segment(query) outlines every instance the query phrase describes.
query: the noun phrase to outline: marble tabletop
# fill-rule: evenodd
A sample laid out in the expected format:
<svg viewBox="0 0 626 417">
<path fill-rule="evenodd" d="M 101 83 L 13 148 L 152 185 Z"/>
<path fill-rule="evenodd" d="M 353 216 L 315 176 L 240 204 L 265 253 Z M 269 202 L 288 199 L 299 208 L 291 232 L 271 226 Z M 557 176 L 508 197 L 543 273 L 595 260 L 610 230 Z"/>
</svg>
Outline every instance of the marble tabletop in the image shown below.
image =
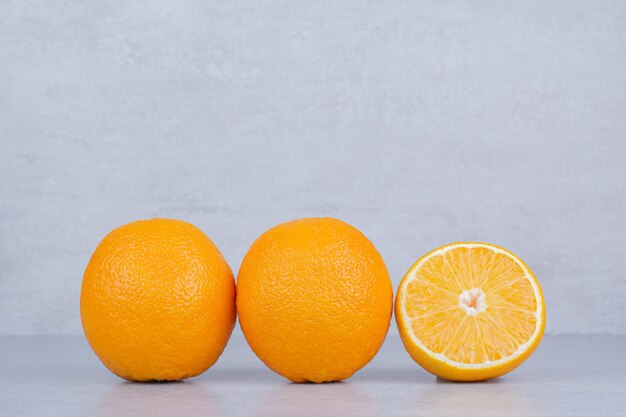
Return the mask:
<svg viewBox="0 0 626 417">
<path fill-rule="evenodd" d="M 536 353 L 521 367 L 500 379 L 477 383 L 453 383 L 438 379 L 424 371 L 410 359 L 397 336 L 391 335 L 371 363 L 345 382 L 326 384 L 293 384 L 270 371 L 254 356 L 241 335 L 234 335 L 216 365 L 201 376 L 182 382 L 158 383 L 131 383 L 118 378 L 105 369 L 91 351 L 82 336 L 0 336 L 0 415 L 16 417 L 41 416 L 205 416 L 416 416 L 525 416 L 626 416 L 626 337 L 608 336 L 546 336 Z"/>
</svg>

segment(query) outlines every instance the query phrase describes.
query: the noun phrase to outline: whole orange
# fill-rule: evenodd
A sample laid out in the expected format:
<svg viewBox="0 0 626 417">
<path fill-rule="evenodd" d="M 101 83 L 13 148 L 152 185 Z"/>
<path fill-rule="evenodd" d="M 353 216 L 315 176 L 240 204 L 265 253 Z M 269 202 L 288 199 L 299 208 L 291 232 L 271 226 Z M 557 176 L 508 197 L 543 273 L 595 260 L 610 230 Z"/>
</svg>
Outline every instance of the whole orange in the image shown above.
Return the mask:
<svg viewBox="0 0 626 417">
<path fill-rule="evenodd" d="M 84 274 L 81 295 L 81 318 L 85 334 L 93 350 L 107 368 L 120 377 L 130 380 L 177 380 L 197 375 L 205 371 L 218 359 L 231 334 L 235 319 L 235 285 L 231 270 L 217 248 L 207 236 L 194 226 L 182 221 L 167 219 L 154 219 L 129 223 L 114 230 L 103 239 L 92 256 Z"/>
<path fill-rule="evenodd" d="M 348 378 L 370 361 L 378 351 L 388 331 L 392 309 L 392 286 L 384 261 L 372 243 L 359 231 L 345 222 L 330 218 L 308 218 L 281 224 L 267 231 L 255 241 L 244 258 L 238 275 L 237 290 L 237 307 L 241 326 L 246 339 L 254 352 L 268 367 L 294 382 L 317 382 L 336 381 Z"/>
</svg>

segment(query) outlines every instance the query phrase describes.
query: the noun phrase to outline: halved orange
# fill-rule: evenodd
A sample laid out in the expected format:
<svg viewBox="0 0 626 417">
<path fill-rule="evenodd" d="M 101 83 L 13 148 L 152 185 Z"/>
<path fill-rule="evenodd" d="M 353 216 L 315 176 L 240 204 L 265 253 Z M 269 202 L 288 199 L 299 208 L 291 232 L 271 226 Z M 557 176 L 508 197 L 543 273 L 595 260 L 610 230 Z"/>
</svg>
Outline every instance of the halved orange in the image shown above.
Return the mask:
<svg viewBox="0 0 626 417">
<path fill-rule="evenodd" d="M 520 258 L 503 248 L 485 243 L 458 242 L 443 246 L 425 255 L 414 264 L 402 279 L 396 296 L 395 313 L 397 324 L 405 347 L 414 360 L 429 372 L 445 379 L 461 381 L 475 381 L 498 377 L 517 367 L 532 354 L 540 342 L 545 328 L 545 306 L 541 287 L 531 270 Z"/>
</svg>

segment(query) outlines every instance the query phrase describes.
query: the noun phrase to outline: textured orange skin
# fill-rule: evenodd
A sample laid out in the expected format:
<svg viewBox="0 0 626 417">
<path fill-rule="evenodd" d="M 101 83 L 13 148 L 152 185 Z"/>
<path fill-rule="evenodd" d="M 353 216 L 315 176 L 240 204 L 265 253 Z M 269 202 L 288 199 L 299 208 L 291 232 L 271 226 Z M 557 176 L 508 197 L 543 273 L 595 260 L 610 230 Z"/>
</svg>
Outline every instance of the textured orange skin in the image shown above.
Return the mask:
<svg viewBox="0 0 626 417">
<path fill-rule="evenodd" d="M 159 380 L 178 380 L 200 374 L 209 368 L 220 356 L 231 334 L 236 316 L 235 305 L 235 286 L 232 271 L 216 247 L 206 235 L 189 223 L 167 219 L 154 219 L 129 223 L 114 230 L 103 239 L 92 256 L 84 274 L 81 295 L 81 318 L 85 334 L 93 350 L 107 368 L 120 377 L 136 381 Z"/>
<path fill-rule="evenodd" d="M 411 357 L 428 372 L 438 377 L 452 381 L 467 382 L 481 381 L 499 377 L 515 369 L 534 353 L 541 341 L 545 330 L 546 316 L 545 303 L 541 286 L 537 283 L 541 299 L 544 305 L 538 339 L 523 354 L 511 361 L 492 367 L 480 369 L 461 369 L 433 358 L 426 352 L 413 342 L 409 334 L 410 323 L 406 322 L 401 311 L 404 295 L 399 289 L 396 295 L 394 309 L 397 326 L 404 346 Z M 532 271 L 524 261 L 504 248 L 491 244 L 487 244 L 510 254 L 516 258 L 526 267 L 533 279 L 537 281 Z M 455 245 L 449 244 L 433 250 L 422 256 L 415 262 L 413 266 L 439 249 Z M 411 278 L 408 272 L 403 278 L 398 288 L 402 288 L 404 281 Z M 460 243 L 472 243 L 470 242 L 456 242 Z M 413 270 L 412 266 L 409 271 Z"/>
<path fill-rule="evenodd" d="M 388 330 L 392 311 L 393 289 L 384 261 L 371 242 L 355 228 L 339 220 L 328 218 L 310 218 L 284 223 L 269 230 L 256 240 L 244 258 L 237 279 L 237 307 L 242 330 L 251 348 L 268 367 L 294 382 L 322 382 L 347 379 L 370 361 L 380 348 Z"/>
</svg>

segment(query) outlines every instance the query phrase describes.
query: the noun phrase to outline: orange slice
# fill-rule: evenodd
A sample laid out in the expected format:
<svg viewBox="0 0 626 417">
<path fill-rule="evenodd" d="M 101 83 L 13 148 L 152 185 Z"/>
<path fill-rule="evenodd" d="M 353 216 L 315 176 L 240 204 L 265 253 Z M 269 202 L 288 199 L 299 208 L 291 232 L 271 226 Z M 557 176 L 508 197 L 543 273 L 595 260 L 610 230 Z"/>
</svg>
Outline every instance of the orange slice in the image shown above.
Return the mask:
<svg viewBox="0 0 626 417">
<path fill-rule="evenodd" d="M 441 247 L 423 256 L 411 267 L 402 280 L 396 296 L 395 315 L 400 334 L 407 350 L 416 362 L 428 371 L 445 379 L 461 381 L 474 381 L 498 377 L 514 369 L 530 356 L 539 344 L 545 330 L 545 308 L 542 290 L 533 273 L 524 262 L 511 252 L 491 244 L 458 242 Z"/>
</svg>

